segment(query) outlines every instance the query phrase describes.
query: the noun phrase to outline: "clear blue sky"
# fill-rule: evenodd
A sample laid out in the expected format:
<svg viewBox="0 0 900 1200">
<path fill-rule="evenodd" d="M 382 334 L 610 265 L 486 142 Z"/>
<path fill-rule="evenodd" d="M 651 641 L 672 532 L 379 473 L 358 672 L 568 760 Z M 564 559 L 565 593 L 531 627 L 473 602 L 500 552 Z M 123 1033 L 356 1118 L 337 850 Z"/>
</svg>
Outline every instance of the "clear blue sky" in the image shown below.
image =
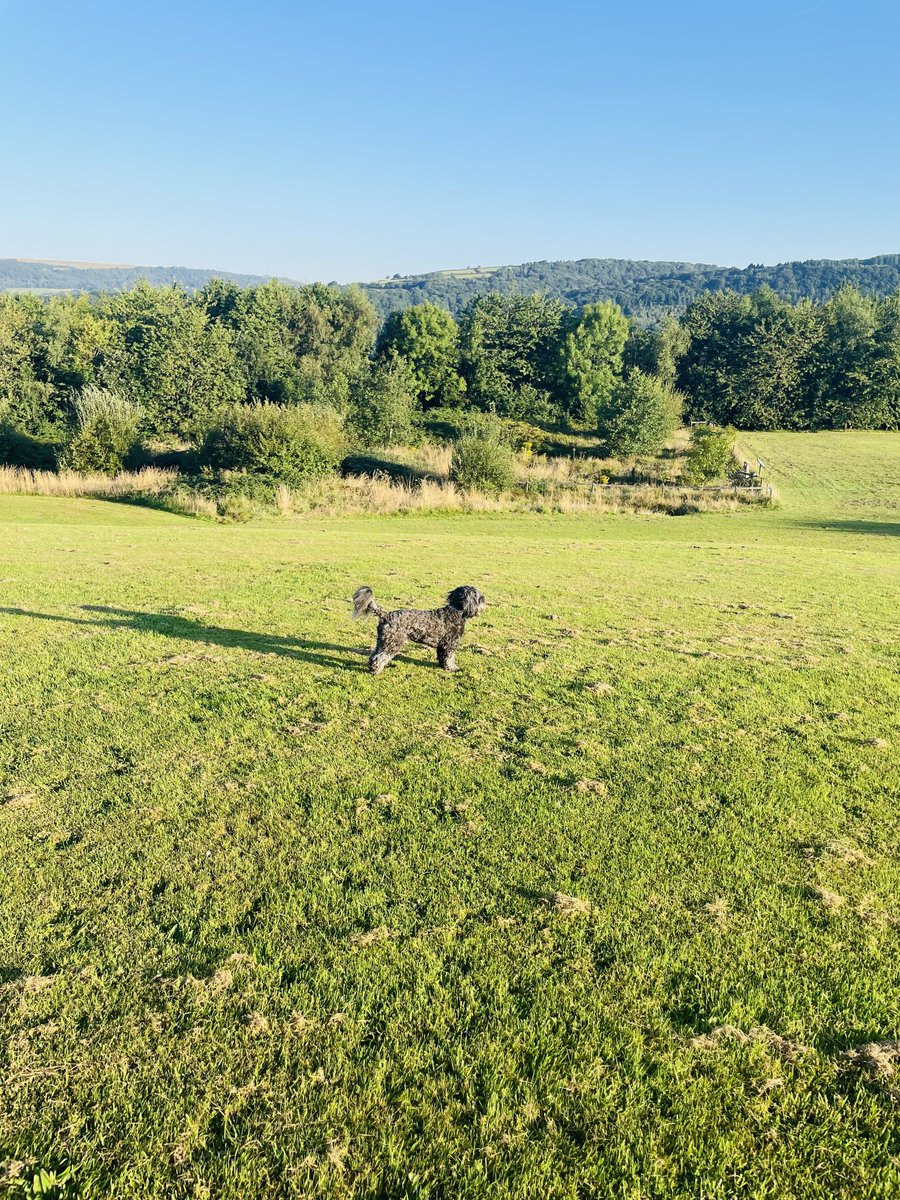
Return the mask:
<svg viewBox="0 0 900 1200">
<path fill-rule="evenodd" d="M 740 265 L 815 257 L 850 257 L 900 251 L 900 4 L 895 0 L 747 0 L 666 0 L 419 1 L 256 2 L 0 0 L 0 57 L 5 105 L 0 131 L 0 255 L 208 267 L 343 281 L 456 266 L 584 257 L 666 258 Z"/>
</svg>

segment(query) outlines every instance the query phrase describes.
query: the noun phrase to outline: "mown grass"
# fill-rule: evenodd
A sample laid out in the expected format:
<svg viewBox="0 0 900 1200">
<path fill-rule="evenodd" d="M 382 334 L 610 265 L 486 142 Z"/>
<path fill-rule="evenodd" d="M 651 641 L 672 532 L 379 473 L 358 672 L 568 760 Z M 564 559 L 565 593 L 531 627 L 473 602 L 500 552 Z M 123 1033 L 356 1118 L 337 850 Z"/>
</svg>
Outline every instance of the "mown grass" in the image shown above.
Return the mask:
<svg viewBox="0 0 900 1200">
<path fill-rule="evenodd" d="M 224 526 L 84 499 L 1 496 L 0 849 L 0 1162 L 13 1195 L 34 1187 L 82 1197 L 890 1197 L 900 1188 L 899 1086 L 889 1061 L 845 1058 L 847 1049 L 900 1034 L 900 715 L 897 513 L 879 512 L 879 535 L 851 524 L 866 481 L 837 486 L 802 438 L 769 434 L 759 453 L 793 455 L 780 509 L 687 517 L 483 514 L 346 518 Z M 490 608 L 467 632 L 458 675 L 441 673 L 414 649 L 376 680 L 364 668 L 374 629 L 349 623 L 348 595 L 363 581 L 387 604 L 432 604 L 452 585 L 471 580 L 486 590 Z M 887 480 L 900 440 L 883 434 L 868 451 Z M 546 898 L 557 891 L 587 903 L 571 915 Z M 831 435 L 829 462 L 847 461 L 842 435 Z"/>
</svg>

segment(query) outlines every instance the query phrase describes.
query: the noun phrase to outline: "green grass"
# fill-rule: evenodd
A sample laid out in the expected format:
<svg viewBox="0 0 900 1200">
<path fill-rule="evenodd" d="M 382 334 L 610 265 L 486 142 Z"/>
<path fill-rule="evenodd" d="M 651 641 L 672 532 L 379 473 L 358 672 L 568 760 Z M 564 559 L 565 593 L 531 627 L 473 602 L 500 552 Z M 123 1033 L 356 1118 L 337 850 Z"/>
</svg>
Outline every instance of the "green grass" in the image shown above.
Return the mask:
<svg viewBox="0 0 900 1200">
<path fill-rule="evenodd" d="M 225 527 L 103 501 L 0 496 L 0 857 L 0 1175 L 10 1192 L 90 1197 L 704 1197 L 896 1197 L 900 1184 L 897 1079 L 842 1056 L 851 1046 L 900 1036 L 900 765 L 898 435 L 748 435 L 783 495 L 779 509 L 677 518 L 501 515 L 326 519 Z M 442 674 L 416 649 L 376 680 L 363 669 L 374 628 L 348 622 L 350 592 L 365 581 L 383 602 L 433 604 L 450 585 L 472 581 L 484 588 L 491 607 L 467 632 L 458 675 Z M 565 917 L 543 900 L 556 890 L 590 902 L 590 912 Z"/>
</svg>

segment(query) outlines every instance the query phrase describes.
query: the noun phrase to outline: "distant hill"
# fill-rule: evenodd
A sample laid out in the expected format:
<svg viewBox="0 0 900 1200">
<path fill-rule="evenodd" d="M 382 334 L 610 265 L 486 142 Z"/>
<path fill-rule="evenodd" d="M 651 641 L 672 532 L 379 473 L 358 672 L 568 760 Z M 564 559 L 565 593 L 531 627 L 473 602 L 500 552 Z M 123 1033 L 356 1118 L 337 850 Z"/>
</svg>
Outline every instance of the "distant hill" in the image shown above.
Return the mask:
<svg viewBox="0 0 900 1200">
<path fill-rule="evenodd" d="M 647 323 L 684 307 L 701 292 L 729 289 L 746 294 L 767 283 L 784 298 L 794 301 L 804 297 L 823 300 L 846 282 L 855 282 L 863 291 L 884 295 L 900 289 L 900 253 L 862 260 L 819 260 L 786 263 L 775 266 L 752 265 L 741 269 L 702 264 L 605 259 L 527 263 L 523 265 L 436 272 L 422 275 L 388 279 L 361 286 L 381 314 L 427 300 L 444 305 L 457 314 L 474 295 L 487 292 L 520 293 L 545 292 L 579 308 L 588 303 L 609 299 L 618 303 L 627 314 Z"/>
<path fill-rule="evenodd" d="M 853 282 L 866 292 L 884 295 L 900 289 L 900 253 L 866 259 L 820 260 L 733 268 L 705 264 L 607 259 L 528 263 L 512 266 L 476 267 L 385 279 L 360 285 L 383 318 L 392 310 L 431 300 L 458 314 L 473 296 L 491 291 L 506 294 L 545 292 L 575 306 L 611 298 L 639 321 L 650 322 L 683 308 L 701 292 L 730 289 L 747 294 L 766 283 L 786 299 L 825 299 L 845 282 Z M 226 278 L 246 287 L 261 282 L 267 277 L 204 269 L 97 264 L 23 259 L 0 259 L 0 290 L 31 290 L 45 293 L 68 291 L 111 291 L 126 288 L 142 278 L 157 286 L 178 283 L 190 290 L 201 287 L 212 277 Z"/>
<path fill-rule="evenodd" d="M 14 258 L 0 260 L 0 291 L 32 291 L 44 293 L 67 292 L 105 292 L 122 290 L 143 279 L 155 286 L 164 286 L 177 283 L 189 290 L 199 289 L 213 277 L 231 280 L 243 286 L 250 286 L 264 281 L 269 276 L 241 274 L 226 271 L 168 266 L 155 267 L 123 264 L 107 264 Z"/>
</svg>

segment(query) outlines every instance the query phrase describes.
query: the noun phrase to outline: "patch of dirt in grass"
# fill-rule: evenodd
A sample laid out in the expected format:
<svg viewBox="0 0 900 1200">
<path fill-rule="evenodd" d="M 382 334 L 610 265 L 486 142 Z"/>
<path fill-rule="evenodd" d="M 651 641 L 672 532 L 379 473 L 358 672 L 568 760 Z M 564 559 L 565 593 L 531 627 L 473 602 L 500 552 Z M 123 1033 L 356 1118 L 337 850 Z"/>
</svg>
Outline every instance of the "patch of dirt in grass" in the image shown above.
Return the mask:
<svg viewBox="0 0 900 1200">
<path fill-rule="evenodd" d="M 33 994 L 44 990 L 52 986 L 56 979 L 54 975 L 26 975 L 17 980 L 16 982 L 24 994 Z"/>
<path fill-rule="evenodd" d="M 582 898 L 557 891 L 547 895 L 544 899 L 544 903 L 558 915 L 565 916 L 586 915 L 592 911 L 592 906 L 590 902 Z"/>
<path fill-rule="evenodd" d="M 230 989 L 233 983 L 234 976 L 232 971 L 227 968 L 220 968 L 216 972 L 205 981 L 208 991 L 213 995 L 221 995 Z"/>
<path fill-rule="evenodd" d="M 821 886 L 812 886 L 808 890 L 809 897 L 816 900 L 829 912 L 836 912 L 844 906 L 845 902 L 844 897 L 837 893 Z"/>
<path fill-rule="evenodd" d="M 900 1060 L 900 1040 L 887 1040 L 865 1043 L 844 1052 L 842 1057 L 856 1065 L 864 1068 L 882 1080 L 892 1079 L 897 1071 L 897 1065 Z"/>
<path fill-rule="evenodd" d="M 592 794 L 600 796 L 606 796 L 608 789 L 606 784 L 603 780 L 589 779 L 579 779 L 575 785 L 575 789 L 579 792 L 587 794 Z"/>
<path fill-rule="evenodd" d="M 840 842 L 830 842 L 825 848 L 826 853 L 836 861 L 849 866 L 873 866 L 873 860 L 860 849 Z"/>
<path fill-rule="evenodd" d="M 862 921 L 879 929 L 884 929 L 892 925 L 900 925 L 900 917 L 893 916 L 886 910 L 882 901 L 872 893 L 866 893 L 858 902 L 855 907 L 855 912 Z"/>
<path fill-rule="evenodd" d="M 586 690 L 596 695 L 604 695 L 612 693 L 616 690 L 611 684 L 602 681 L 586 684 Z"/>
<path fill-rule="evenodd" d="M 6 794 L 2 802 L 2 808 L 11 811 L 25 809 L 35 805 L 38 801 L 37 795 L 26 789 L 17 789 L 10 789 Z"/>
<path fill-rule="evenodd" d="M 384 925 L 356 934 L 351 937 L 352 944 L 362 949 L 389 941 L 392 936 L 391 931 Z"/>
<path fill-rule="evenodd" d="M 18 1160 L 10 1159 L 0 1163 L 0 1189 L 9 1186 L 21 1179 L 25 1172 L 36 1164 L 36 1160 L 32 1159 L 26 1160 Z"/>
<path fill-rule="evenodd" d="M 252 1035 L 259 1036 L 263 1035 L 269 1031 L 270 1025 L 268 1018 L 258 1011 L 254 1011 L 247 1017 L 247 1024 Z"/>
<path fill-rule="evenodd" d="M 776 1077 L 770 1077 L 753 1085 L 753 1090 L 756 1095 L 760 1096 L 764 1096 L 775 1090 L 784 1086 L 784 1080 Z"/>
<path fill-rule="evenodd" d="M 528 770 L 541 776 L 546 776 L 550 774 L 549 769 L 542 763 L 536 760 L 528 760 L 525 764 Z"/>
<path fill-rule="evenodd" d="M 763 1044 L 778 1057 L 789 1061 L 811 1053 L 811 1049 L 791 1039 L 780 1036 L 765 1026 L 752 1026 L 748 1032 L 732 1025 L 725 1024 L 713 1028 L 708 1033 L 697 1035 L 690 1040 L 690 1044 L 699 1049 L 714 1049 L 724 1043 L 733 1042 L 741 1044 Z"/>
<path fill-rule="evenodd" d="M 727 898 L 722 897 L 718 897 L 714 900 L 709 902 L 704 905 L 704 910 L 717 925 L 724 927 L 728 922 L 732 915 Z"/>
<path fill-rule="evenodd" d="M 816 842 L 798 844 L 798 850 L 803 857 L 810 860 L 816 860 L 829 859 L 835 863 L 850 866 L 868 867 L 874 865 L 872 859 L 861 850 L 846 843 L 835 841 L 822 843 Z"/>
</svg>

